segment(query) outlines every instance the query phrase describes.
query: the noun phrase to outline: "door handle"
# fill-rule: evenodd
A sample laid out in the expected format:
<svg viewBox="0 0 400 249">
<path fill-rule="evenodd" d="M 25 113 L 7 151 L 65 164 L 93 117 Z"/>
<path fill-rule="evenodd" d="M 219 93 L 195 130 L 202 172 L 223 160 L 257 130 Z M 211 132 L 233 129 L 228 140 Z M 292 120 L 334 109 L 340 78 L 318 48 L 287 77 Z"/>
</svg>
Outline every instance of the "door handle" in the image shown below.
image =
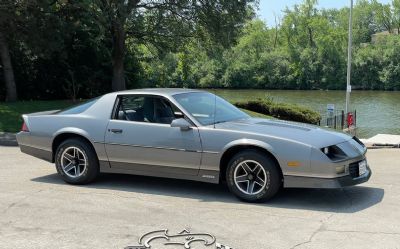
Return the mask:
<svg viewBox="0 0 400 249">
<path fill-rule="evenodd" d="M 109 131 L 113 132 L 111 133 L 115 133 L 119 134 L 123 132 L 123 130 L 121 129 L 109 129 Z"/>
</svg>

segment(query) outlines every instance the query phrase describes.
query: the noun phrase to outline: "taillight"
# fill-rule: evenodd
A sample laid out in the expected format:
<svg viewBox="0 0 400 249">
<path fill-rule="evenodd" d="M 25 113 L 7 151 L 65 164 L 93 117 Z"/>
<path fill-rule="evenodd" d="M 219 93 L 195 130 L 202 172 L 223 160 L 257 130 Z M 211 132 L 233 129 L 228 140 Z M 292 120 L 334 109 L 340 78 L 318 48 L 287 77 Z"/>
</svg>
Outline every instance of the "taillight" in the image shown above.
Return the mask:
<svg viewBox="0 0 400 249">
<path fill-rule="evenodd" d="M 21 131 L 25 132 L 29 132 L 29 130 L 25 122 L 24 121 L 21 129 Z"/>
</svg>

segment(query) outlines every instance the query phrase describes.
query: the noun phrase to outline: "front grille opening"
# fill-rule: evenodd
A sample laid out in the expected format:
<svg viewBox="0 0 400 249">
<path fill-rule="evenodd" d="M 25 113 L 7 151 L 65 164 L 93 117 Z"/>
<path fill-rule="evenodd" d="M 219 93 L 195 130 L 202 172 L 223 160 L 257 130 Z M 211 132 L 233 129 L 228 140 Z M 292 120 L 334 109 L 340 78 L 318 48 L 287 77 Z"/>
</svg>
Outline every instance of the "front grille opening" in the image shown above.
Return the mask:
<svg viewBox="0 0 400 249">
<path fill-rule="evenodd" d="M 356 178 L 359 177 L 359 162 L 362 162 L 360 161 L 359 161 L 357 162 L 356 162 L 349 164 L 349 171 L 350 175 L 352 178 Z"/>
</svg>

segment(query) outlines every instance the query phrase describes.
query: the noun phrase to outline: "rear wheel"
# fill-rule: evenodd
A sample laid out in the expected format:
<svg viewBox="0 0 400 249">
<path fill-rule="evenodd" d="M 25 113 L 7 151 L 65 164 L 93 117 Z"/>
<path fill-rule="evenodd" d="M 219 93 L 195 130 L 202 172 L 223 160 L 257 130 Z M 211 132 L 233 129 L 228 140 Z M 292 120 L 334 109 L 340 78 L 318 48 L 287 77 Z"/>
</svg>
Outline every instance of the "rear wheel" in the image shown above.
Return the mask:
<svg viewBox="0 0 400 249">
<path fill-rule="evenodd" d="M 269 156 L 254 150 L 247 150 L 236 154 L 230 161 L 226 173 L 227 184 L 231 192 L 236 195 L 239 199 L 250 202 L 260 202 L 265 201 L 271 198 L 279 191 L 282 181 L 277 163 Z"/>
<path fill-rule="evenodd" d="M 91 146 L 85 140 L 77 138 L 71 138 L 73 139 L 68 139 L 61 143 L 57 150 L 56 155 L 55 162 L 58 174 L 62 177 L 65 182 L 72 184 L 84 184 L 88 183 L 92 181 L 96 178 L 99 173 L 99 166 L 97 156 L 95 152 Z"/>
</svg>

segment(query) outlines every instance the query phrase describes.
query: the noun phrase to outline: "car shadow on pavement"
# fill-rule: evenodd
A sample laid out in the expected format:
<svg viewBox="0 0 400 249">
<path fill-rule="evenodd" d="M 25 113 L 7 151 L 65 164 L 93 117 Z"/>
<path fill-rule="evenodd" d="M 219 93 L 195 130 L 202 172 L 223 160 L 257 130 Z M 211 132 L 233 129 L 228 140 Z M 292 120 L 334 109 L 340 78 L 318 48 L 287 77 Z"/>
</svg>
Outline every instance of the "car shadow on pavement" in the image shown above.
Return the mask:
<svg viewBox="0 0 400 249">
<path fill-rule="evenodd" d="M 130 175 L 110 174 L 101 174 L 99 178 L 96 182 L 86 185 L 78 185 L 80 186 L 69 185 L 71 188 L 98 189 L 122 191 L 126 192 L 179 197 L 185 198 L 196 199 L 206 202 L 216 202 L 239 203 L 246 205 L 251 205 L 264 206 L 272 208 L 301 209 L 327 212 L 348 213 L 354 213 L 368 208 L 381 202 L 384 195 L 384 189 L 364 186 L 357 186 L 340 189 L 283 189 L 272 199 L 265 203 L 252 204 L 242 203 L 231 194 L 225 184 L 212 184 L 183 180 Z M 32 179 L 35 182 L 66 185 L 66 183 L 56 174 L 52 174 Z"/>
</svg>

